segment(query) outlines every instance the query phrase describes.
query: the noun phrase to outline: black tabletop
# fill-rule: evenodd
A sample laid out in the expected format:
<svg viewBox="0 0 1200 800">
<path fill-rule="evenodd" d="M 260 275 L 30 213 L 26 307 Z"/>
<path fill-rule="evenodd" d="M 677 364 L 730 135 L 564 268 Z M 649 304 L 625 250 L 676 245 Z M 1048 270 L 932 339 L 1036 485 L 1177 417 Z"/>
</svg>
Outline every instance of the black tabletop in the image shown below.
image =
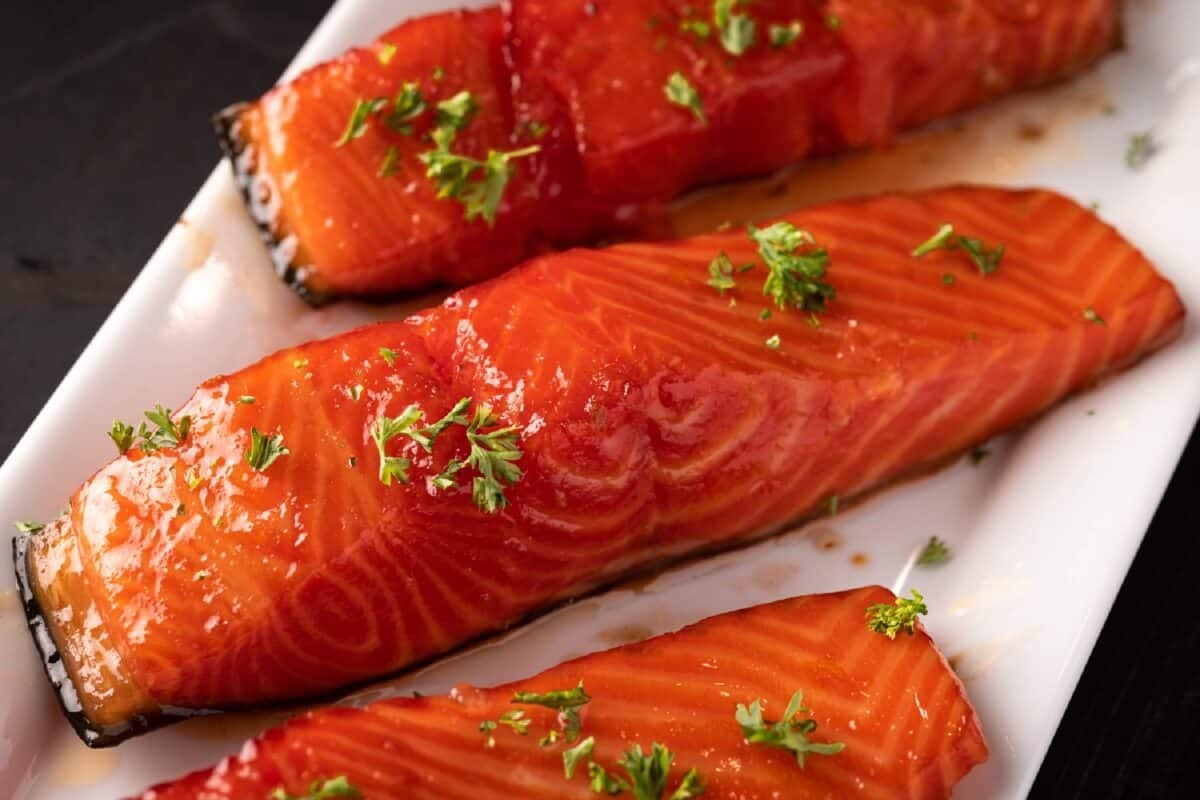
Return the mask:
<svg viewBox="0 0 1200 800">
<path fill-rule="evenodd" d="M 328 7 L 327 0 L 223 0 L 193 1 L 129 0 L 116 4 L 61 0 L 51 3 L 13 3 L 0 12 L 0 235 L 0 374 L 9 375 L 9 388 L 0 394 L 0 454 L 7 454 L 216 162 L 219 153 L 208 129 L 208 114 L 231 101 L 259 94 L 273 82 Z M 1200 737 L 1200 618 L 1191 606 L 1200 573 L 1200 516 L 1189 511 L 1192 492 L 1200 488 L 1200 436 L 1194 435 L 1122 589 L 1038 777 L 1033 797 L 1071 798 L 1200 796 L 1200 771 L 1192 760 Z M 1097 454 L 1120 459 L 1097 442 Z"/>
</svg>

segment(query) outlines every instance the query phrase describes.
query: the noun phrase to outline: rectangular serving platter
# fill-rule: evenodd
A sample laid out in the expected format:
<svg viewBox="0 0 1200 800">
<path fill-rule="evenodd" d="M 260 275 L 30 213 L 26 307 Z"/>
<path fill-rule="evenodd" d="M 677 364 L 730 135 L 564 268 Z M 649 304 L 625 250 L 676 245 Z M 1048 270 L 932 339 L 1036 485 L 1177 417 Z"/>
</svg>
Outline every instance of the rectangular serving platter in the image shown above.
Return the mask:
<svg viewBox="0 0 1200 800">
<path fill-rule="evenodd" d="M 874 583 L 923 591 L 932 609 L 926 624 L 965 681 L 992 746 L 992 760 L 962 783 L 956 797 L 1017 799 L 1026 795 L 1114 598 L 1200 411 L 1200 335 L 1190 321 L 1181 340 L 1137 368 L 1075 398 L 1020 431 L 989 444 L 989 456 L 976 466 L 965 460 L 928 477 L 887 489 L 836 515 L 747 548 L 678 566 L 656 577 L 587 597 L 500 637 L 346 699 L 351 703 L 402 691 L 442 692 L 459 682 L 487 685 L 521 677 L 576 655 L 653 635 L 719 612 L 792 595 Z M 757 218 L 802 203 L 865 192 L 964 181 L 1049 186 L 1091 204 L 1143 249 L 1177 285 L 1188 308 L 1200 311 L 1200 147 L 1200 12 L 1186 0 L 1128 3 L 1125 50 L 1074 82 L 1018 97 L 903 140 L 895 149 L 806 166 L 734 189 L 708 190 L 684 201 L 683 228 L 690 233 L 737 215 Z M 339 304 L 312 311 L 278 280 L 225 164 L 217 167 L 0 469 L 0 520 L 51 518 L 81 480 L 113 455 L 105 433 L 114 417 L 132 418 L 156 402 L 178 406 L 201 379 L 236 369 L 278 348 L 380 319 L 396 318 L 439 299 L 427 297 L 390 305 Z M 61 716 L 26 632 L 10 570 L 0 580 L 0 794 L 50 800 L 118 797 L 213 762 L 294 710 L 195 719 L 107 750 L 91 751 L 78 742 Z M 406 17 L 450 7 L 451 3 L 342 0 L 333 7 L 284 77 L 363 42 Z M 1123 159 L 1131 135 L 1151 130 L 1161 149 L 1143 169 L 1131 170 Z M 951 544 L 954 560 L 938 568 L 915 567 L 915 555 L 932 534 Z"/>
</svg>

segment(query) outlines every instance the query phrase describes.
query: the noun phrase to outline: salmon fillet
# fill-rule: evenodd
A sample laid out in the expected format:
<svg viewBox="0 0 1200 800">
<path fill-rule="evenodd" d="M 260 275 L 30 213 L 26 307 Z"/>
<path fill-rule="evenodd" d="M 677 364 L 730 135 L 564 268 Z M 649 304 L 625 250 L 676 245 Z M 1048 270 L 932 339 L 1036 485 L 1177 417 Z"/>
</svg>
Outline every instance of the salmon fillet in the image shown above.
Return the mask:
<svg viewBox="0 0 1200 800">
<path fill-rule="evenodd" d="M 659 742 L 675 755 L 661 797 L 667 798 L 693 768 L 708 797 L 764 800 L 771 798 L 944 798 L 964 775 L 988 756 L 979 722 L 958 679 L 924 631 L 891 639 L 867 629 L 863 614 L 870 605 L 894 600 L 888 590 L 877 587 L 792 599 L 714 617 L 671 634 L 570 661 L 526 680 L 486 690 L 460 685 L 448 696 L 392 699 L 358 709 L 340 708 L 311 712 L 266 733 L 217 766 L 145 792 L 144 800 L 266 798 L 280 786 L 300 797 L 312 783 L 342 777 L 369 800 L 476 800 L 480 798 L 594 798 L 587 784 L 588 760 L 619 776 L 624 753 L 637 743 L 647 754 Z M 779 721 L 789 700 L 799 689 L 816 728 L 806 736 L 813 743 L 845 745 L 836 755 L 806 754 L 802 768 L 790 750 L 750 742 L 735 716 L 735 707 L 762 700 L 764 723 Z M 544 733 L 564 727 L 554 709 L 512 702 L 517 691 L 544 695 L 581 686 L 590 699 L 578 709 L 581 728 L 575 741 L 538 746 Z M 518 709 L 530 724 L 524 736 L 502 725 L 488 735 L 479 725 Z M 567 779 L 562 752 L 591 738 L 593 747 Z"/>
<path fill-rule="evenodd" d="M 191 423 L 179 446 L 134 447 L 90 478 L 70 500 L 68 513 L 22 544 L 18 560 L 35 630 L 76 724 L 95 743 L 109 742 L 188 710 L 243 707 L 332 691 L 417 663 L 624 574 L 768 534 L 843 499 L 924 469 L 1042 412 L 1062 398 L 1168 343 L 1180 330 L 1185 312 L 1174 289 L 1132 245 L 1086 209 L 1055 193 L 962 187 L 829 204 L 786 217 L 829 252 L 828 279 L 837 291 L 821 313 L 776 308 L 761 292 L 766 267 L 749 236 L 740 230 L 662 244 L 631 244 L 545 256 L 401 322 L 375 325 L 285 351 L 203 384 L 174 417 Z M 449 424 L 429 447 L 401 434 L 379 446 L 371 433 L 415 403 L 431 423 L 457 407 L 495 411 L 476 437 L 517 425 L 495 451 L 520 451 L 519 460 L 484 458 L 503 497 L 489 496 L 485 473 L 462 463 L 478 447 L 466 424 Z M 994 273 L 982 274 L 964 249 L 936 249 L 918 260 L 910 252 L 948 221 L 963 235 L 1007 248 Z M 288 452 L 260 471 L 251 467 L 256 440 L 278 435 Z M 734 267 L 734 288 L 714 289 L 710 262 L 722 252 Z M 381 480 L 404 466 L 409 481 Z M 508 481 L 504 463 L 524 473 Z"/>
<path fill-rule="evenodd" d="M 739 56 L 731 56 L 716 33 L 708 6 L 679 0 L 584 2 L 513 0 L 499 9 L 439 14 L 409 20 L 366 48 L 356 49 L 217 117 L 220 132 L 253 215 L 259 221 L 280 274 L 314 302 L 337 295 L 380 295 L 440 284 L 464 285 L 499 273 L 532 254 L 576 244 L 633 236 L 652 239 L 664 232 L 662 204 L 690 188 L 737 176 L 767 173 L 802 158 L 888 144 L 899 132 L 1005 94 L 1067 76 L 1103 55 L 1118 41 L 1118 0 L 765 0 L 734 8 L 756 24 L 754 42 Z M 463 90 L 476 95 L 479 109 L 452 149 L 482 161 L 487 153 L 538 147 L 540 152 L 515 160 L 492 226 L 482 217 L 466 220 L 464 205 L 452 197 L 440 197 L 419 156 L 432 150 L 433 106 Z M 428 108 L 401 132 L 385 122 L 393 99 L 409 81 L 421 90 Z M 375 97 L 387 107 L 367 121 L 361 136 L 336 147 L 358 102 Z M 696 92 L 703 119 L 663 94 L 674 72 Z M 772 44 L 772 26 L 796 33 L 788 45 Z M 709 26 L 705 39 L 680 27 L 687 22 Z M 381 178 L 383 163 L 390 162 L 395 173 Z"/>
</svg>

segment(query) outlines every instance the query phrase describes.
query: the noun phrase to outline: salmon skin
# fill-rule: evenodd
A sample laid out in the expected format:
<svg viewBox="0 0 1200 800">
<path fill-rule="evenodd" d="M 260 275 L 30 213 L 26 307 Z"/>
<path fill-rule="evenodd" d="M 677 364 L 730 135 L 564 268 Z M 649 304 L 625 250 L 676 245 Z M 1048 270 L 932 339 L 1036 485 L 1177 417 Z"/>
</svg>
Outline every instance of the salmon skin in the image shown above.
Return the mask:
<svg viewBox="0 0 1200 800">
<path fill-rule="evenodd" d="M 401 322 L 375 325 L 285 351 L 203 384 L 175 416 L 191 423 L 179 446 L 134 447 L 90 478 L 70 500 L 67 513 L 29 540 L 24 588 L 43 628 L 36 637 L 85 737 L 106 744 L 189 709 L 241 708 L 331 692 L 423 661 L 628 573 L 763 536 L 903 475 L 915 474 L 1037 415 L 1064 397 L 1166 344 L 1179 332 L 1185 312 L 1174 289 L 1134 247 L 1092 213 L 1056 193 L 966 187 L 834 203 L 787 216 L 827 251 L 834 296 L 821 313 L 778 309 L 761 292 L 766 270 L 747 232 L 734 231 L 663 244 L 628 244 L 545 256 Z M 425 414 L 422 424 L 491 407 L 496 418 L 475 430 L 478 438 L 516 426 L 483 463 L 522 473 L 500 487 L 506 506 L 486 513 L 488 480 L 464 462 L 474 451 L 466 424 L 448 423 L 429 448 L 405 435 L 376 445 L 382 419 L 400 419 L 413 403 Z M 910 252 L 948 221 L 966 237 L 1006 248 L 992 274 L 981 274 L 966 249 L 936 249 L 918 260 Z M 260 471 L 246 464 L 268 435 L 284 453 Z M 714 289 L 713 264 L 725 253 L 734 287 Z M 380 480 L 402 466 L 408 480 Z"/>
<path fill-rule="evenodd" d="M 888 590 L 876 587 L 792 599 L 717 616 L 670 634 L 570 661 L 529 679 L 490 689 L 459 686 L 448 696 L 392 699 L 358 709 L 340 708 L 311 712 L 264 734 L 216 767 L 146 791 L 143 800 L 265 798 L 278 788 L 303 796 L 311 784 L 341 777 L 370 800 L 475 800 L 479 798 L 592 798 L 587 779 L 589 760 L 620 776 L 622 755 L 636 743 L 647 753 L 656 741 L 675 755 L 661 797 L 667 798 L 692 768 L 708 797 L 766 800 L 770 798 L 945 798 L 968 771 L 988 758 L 981 726 L 960 682 L 924 630 L 892 640 L 866 629 L 863 612 L 871 605 L 895 600 Z M 788 701 L 798 689 L 816 729 L 806 735 L 812 743 L 845 745 L 835 755 L 807 754 L 802 768 L 791 751 L 749 742 L 734 713 L 760 699 L 765 723 L 780 720 Z M 518 691 L 543 695 L 580 686 L 590 699 L 578 708 L 579 730 L 574 741 L 538 746 L 541 736 L 565 727 L 554 709 L 512 702 Z M 503 725 L 481 733 L 480 725 L 516 711 L 530 724 L 523 736 Z M 565 777 L 563 752 L 591 738 L 590 756 L 580 758 L 571 780 Z"/>
<path fill-rule="evenodd" d="M 666 230 L 664 203 L 690 188 L 740 176 L 767 173 L 802 158 L 888 144 L 897 133 L 1005 94 L 1066 76 L 1101 56 L 1118 40 L 1118 0 L 767 0 L 744 5 L 757 34 L 742 56 L 731 55 L 713 28 L 708 5 L 674 0 L 611 0 L 599 4 L 558 0 L 512 0 L 500 10 L 443 13 L 409 20 L 371 44 L 316 67 L 251 103 L 238 104 L 217 115 L 216 124 L 241 188 L 284 278 L 314 303 L 339 295 L 388 295 L 438 284 L 465 285 L 499 273 L 532 254 L 602 239 L 655 238 Z M 538 153 L 516 160 L 493 225 L 480 217 L 468 220 L 461 202 L 438 195 L 419 156 L 432 150 L 433 106 L 463 90 L 473 93 L 480 108 L 453 148 L 473 157 L 537 146 Z M 429 107 L 409 124 L 388 126 L 391 103 L 407 82 L 417 86 Z M 366 122 L 361 136 L 336 147 L 358 102 L 376 98 L 386 106 Z M 698 93 L 698 112 L 666 99 L 665 89 L 674 72 Z M 790 43 L 771 43 L 784 30 Z"/>
</svg>

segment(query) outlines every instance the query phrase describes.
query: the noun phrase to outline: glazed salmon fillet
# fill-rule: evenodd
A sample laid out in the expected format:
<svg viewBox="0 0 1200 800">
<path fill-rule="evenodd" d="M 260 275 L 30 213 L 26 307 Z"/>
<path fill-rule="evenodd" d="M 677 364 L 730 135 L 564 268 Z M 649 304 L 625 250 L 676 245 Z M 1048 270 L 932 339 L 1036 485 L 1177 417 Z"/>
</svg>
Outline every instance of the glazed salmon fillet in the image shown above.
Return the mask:
<svg viewBox="0 0 1200 800">
<path fill-rule="evenodd" d="M 150 449 L 136 444 L 89 479 L 70 500 L 68 513 L 18 545 L 18 563 L 35 631 L 74 721 L 94 743 L 108 742 L 191 709 L 237 708 L 331 692 L 417 663 L 628 573 L 770 534 L 842 500 L 937 465 L 1165 345 L 1180 331 L 1185 312 L 1174 289 L 1135 248 L 1091 212 L 1055 193 L 963 187 L 829 204 L 786 217 L 828 255 L 827 279 L 836 292 L 821 311 L 779 307 L 761 291 L 777 275 L 746 231 L 548 255 L 400 322 L 375 325 L 285 351 L 201 385 L 173 419 L 188 430 L 153 434 Z M 988 274 L 940 227 L 948 222 L 985 255 L 1006 248 Z M 944 246 L 916 259 L 911 251 L 935 233 Z"/>
<path fill-rule="evenodd" d="M 752 38 L 728 46 L 710 5 L 673 0 L 612 0 L 597 4 L 562 0 L 512 0 L 503 8 L 413 18 L 372 43 L 319 66 L 251 102 L 218 114 L 218 127 L 240 184 L 282 276 L 313 302 L 340 295 L 384 295 L 439 284 L 464 285 L 499 273 L 533 254 L 601 239 L 654 238 L 665 232 L 663 205 L 687 189 L 733 177 L 767 173 L 805 157 L 889 144 L 897 133 L 1015 91 L 1062 78 L 1096 60 L 1119 41 L 1118 0 L 765 0 L 733 8 L 755 26 Z M 509 161 L 505 180 L 489 186 L 495 218 L 469 214 L 464 195 L 486 183 L 482 166 L 458 183 L 429 176 L 423 157 L 438 149 L 431 136 L 440 124 L 436 106 L 464 91 L 476 98 L 477 110 L 448 151 L 484 162 L 489 153 L 525 153 Z M 422 112 L 392 118 L 407 84 L 423 99 Z M 363 101 L 382 104 L 361 119 L 360 136 L 342 141 Z M 670 81 L 680 93 L 667 97 Z"/>
<path fill-rule="evenodd" d="M 634 744 L 648 755 L 657 743 L 674 755 L 669 773 L 638 798 L 703 796 L 749 800 L 780 798 L 946 798 L 957 781 L 989 756 L 979 723 L 961 684 L 924 631 L 891 639 L 867 629 L 863 616 L 872 604 L 893 602 L 891 592 L 877 587 L 792 599 L 714 617 L 671 634 L 574 660 L 522 681 L 490 689 L 459 686 L 448 696 L 392 699 L 358 709 L 338 708 L 309 713 L 266 733 L 217 766 L 145 792 L 144 800 L 266 798 L 280 788 L 302 797 L 314 783 L 343 782 L 371 800 L 475 800 L 479 798 L 595 798 L 588 786 L 589 762 L 628 781 L 620 763 Z M 798 690 L 805 708 L 798 719 L 816 722 L 806 741 L 842 749 L 830 754 L 807 752 L 801 767 L 793 751 L 750 741 L 734 714 L 759 700 L 764 726 L 783 719 L 786 705 Z M 575 703 L 579 732 L 539 747 L 541 737 L 571 725 L 558 717 L 564 690 Z M 499 724 L 490 733 L 479 726 L 516 711 L 528 725 L 524 734 Z M 567 779 L 563 751 L 586 750 Z M 552 707 L 513 702 L 519 692 L 533 693 Z M 695 793 L 673 794 L 685 782 Z"/>
</svg>

